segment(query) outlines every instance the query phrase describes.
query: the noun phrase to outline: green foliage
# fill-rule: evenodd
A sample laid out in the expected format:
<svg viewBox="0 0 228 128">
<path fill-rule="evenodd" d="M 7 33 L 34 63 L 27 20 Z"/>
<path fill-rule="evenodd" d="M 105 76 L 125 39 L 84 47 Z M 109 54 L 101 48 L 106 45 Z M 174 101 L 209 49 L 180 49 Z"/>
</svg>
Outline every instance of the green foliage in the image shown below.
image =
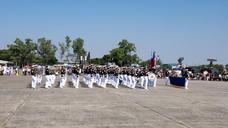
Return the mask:
<svg viewBox="0 0 228 128">
<path fill-rule="evenodd" d="M 211 66 L 219 72 L 219 73 L 223 73 L 224 72 L 224 68 L 223 65 L 218 64 L 214 64 Z"/>
<path fill-rule="evenodd" d="M 60 58 L 63 62 L 65 59 L 68 63 L 69 61 L 70 53 L 70 49 L 72 44 L 71 43 L 72 41 L 69 36 L 66 36 L 65 38 L 65 42 L 63 42 L 59 43 L 60 51 Z"/>
<path fill-rule="evenodd" d="M 20 66 L 31 64 L 54 64 L 58 61 L 57 60 L 55 56 L 55 53 L 57 49 L 52 43 L 51 40 L 47 40 L 44 38 L 40 38 L 37 43 L 35 43 L 30 39 L 25 39 L 25 42 L 24 42 L 18 38 L 13 42 L 15 43 L 8 45 L 8 50 L 4 51 L 3 57 L 5 57 L 9 56 L 9 61 L 13 61 L 16 64 Z"/>
<path fill-rule="evenodd" d="M 40 38 L 39 40 L 38 38 L 37 49 L 38 53 L 41 58 L 41 63 L 46 65 L 47 64 L 54 64 L 58 61 L 57 60 L 55 56 L 56 50 L 57 52 L 57 47 L 54 45 L 53 45 L 51 40 L 47 40 L 44 38 Z"/>
<path fill-rule="evenodd" d="M 100 65 L 104 65 L 105 64 L 105 60 L 104 62 L 103 58 L 93 58 L 92 60 L 91 58 L 89 62 L 92 64 Z"/>
<path fill-rule="evenodd" d="M 66 46 L 66 50 L 69 51 L 70 46 L 71 48 L 71 43 L 72 41 L 69 36 L 66 36 L 65 38 Z"/>
<path fill-rule="evenodd" d="M 10 60 L 17 64 L 21 66 L 22 65 L 30 64 L 33 63 L 33 59 L 36 55 L 36 44 L 30 39 L 26 39 L 25 42 L 24 42 L 18 38 L 14 41 L 14 44 L 8 45 L 10 56 Z"/>
<path fill-rule="evenodd" d="M 69 62 L 70 51 L 71 45 L 72 40 L 71 40 L 69 36 L 66 36 L 65 39 L 66 46 L 65 44 L 66 56 L 67 62 Z"/>
<path fill-rule="evenodd" d="M 107 64 L 109 62 L 114 62 L 116 65 L 121 66 L 130 66 L 132 64 L 138 64 L 140 60 L 137 54 L 135 54 L 136 50 L 135 44 L 131 43 L 124 39 L 120 43 L 119 41 L 118 46 L 120 47 L 112 49 L 110 52 L 110 54 L 105 55 L 101 58 L 99 58 L 91 59 L 90 63 L 95 64 Z"/>
<path fill-rule="evenodd" d="M 116 48 L 112 50 L 111 49 L 110 54 L 112 58 L 113 62 L 115 62 L 117 65 L 122 66 L 124 65 L 124 61 L 125 57 L 124 50 L 121 48 Z"/>
<path fill-rule="evenodd" d="M 65 43 L 59 43 L 60 51 L 60 58 L 63 62 L 63 59 L 65 55 L 66 51 L 65 46 L 66 48 Z"/>
<path fill-rule="evenodd" d="M 107 63 L 108 62 L 112 62 L 113 60 L 112 61 L 112 56 L 109 54 L 105 55 L 104 55 L 102 59 L 105 60 L 103 61 Z"/>
<path fill-rule="evenodd" d="M 72 46 L 74 55 L 76 56 L 76 60 L 79 60 L 80 58 L 80 56 L 85 56 L 86 54 L 86 52 L 84 48 L 84 40 L 80 38 L 77 38 L 77 39 L 73 41 L 73 45 Z"/>
<path fill-rule="evenodd" d="M 112 62 L 116 62 L 114 63 L 120 66 L 129 66 L 134 63 L 139 63 L 140 60 L 138 56 L 137 55 L 136 53 L 135 55 L 136 49 L 135 44 L 131 43 L 124 39 L 122 41 L 118 43 L 119 48 L 115 48 L 110 51 L 110 55 L 109 58 L 110 56 L 109 60 L 111 57 Z"/>
<path fill-rule="evenodd" d="M 25 39 L 25 43 L 26 49 L 24 50 L 26 50 L 25 54 L 26 52 L 26 56 L 25 59 L 26 57 L 26 62 L 27 64 L 35 62 L 34 61 L 34 59 L 36 55 L 36 51 L 37 47 L 35 43 L 30 39 Z"/>
<path fill-rule="evenodd" d="M 9 50 L 7 49 L 2 49 L 4 50 L 0 50 L 0 60 L 11 61 L 10 58 L 11 55 Z"/>
</svg>

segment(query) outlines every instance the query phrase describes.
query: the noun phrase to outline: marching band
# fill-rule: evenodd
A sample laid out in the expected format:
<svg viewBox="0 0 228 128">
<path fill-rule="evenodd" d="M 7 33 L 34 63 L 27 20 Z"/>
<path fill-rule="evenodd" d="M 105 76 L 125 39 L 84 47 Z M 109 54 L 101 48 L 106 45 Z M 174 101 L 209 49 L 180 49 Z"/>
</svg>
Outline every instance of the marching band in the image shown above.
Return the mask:
<svg viewBox="0 0 228 128">
<path fill-rule="evenodd" d="M 149 86 L 156 87 L 157 78 L 156 78 L 155 74 L 149 72 L 147 68 L 124 67 L 116 67 L 100 66 L 90 65 L 88 66 L 87 66 L 82 69 L 78 66 L 68 67 L 61 66 L 61 68 L 56 69 L 52 69 L 47 66 L 45 68 L 45 75 L 44 77 L 40 71 L 39 73 L 39 68 L 34 67 L 31 69 L 32 81 L 31 87 L 35 89 L 37 86 L 42 84 L 42 78 L 44 82 L 46 80 L 44 86 L 46 89 L 50 88 L 55 85 L 58 76 L 60 78 L 58 86 L 59 88 L 63 88 L 67 85 L 67 81 L 71 82 L 74 88 L 79 88 L 79 86 L 80 82 L 84 83 L 88 88 L 92 88 L 95 86 L 101 87 L 102 88 L 106 88 L 109 84 L 118 90 L 119 86 L 124 86 L 129 88 L 134 89 L 137 87 L 139 88 L 148 89 Z"/>
</svg>

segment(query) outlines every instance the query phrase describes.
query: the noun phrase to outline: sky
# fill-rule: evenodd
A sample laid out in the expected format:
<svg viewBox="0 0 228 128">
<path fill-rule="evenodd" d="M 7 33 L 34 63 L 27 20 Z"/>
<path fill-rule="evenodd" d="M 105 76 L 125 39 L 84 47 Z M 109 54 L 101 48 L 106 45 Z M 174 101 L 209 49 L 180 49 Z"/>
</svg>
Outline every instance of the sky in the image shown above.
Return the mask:
<svg viewBox="0 0 228 128">
<path fill-rule="evenodd" d="M 85 46 L 86 50 L 91 52 L 91 57 L 101 57 L 105 54 L 108 54 L 111 49 L 118 47 L 118 43 L 124 38 L 135 44 L 137 48 L 137 53 L 142 60 L 150 59 L 152 51 L 156 51 L 163 63 L 177 63 L 178 57 L 185 57 L 184 63 L 190 65 L 207 64 L 207 58 L 216 58 L 220 64 L 228 64 L 228 0 L 0 0 L 0 49 L 6 48 L 7 44 L 11 44 L 17 37 L 21 39 L 31 38 L 36 42 L 38 38 L 45 37 L 52 40 L 55 45 L 64 41 L 65 36 L 69 36 L 73 39 L 80 37 L 85 40 Z"/>
</svg>

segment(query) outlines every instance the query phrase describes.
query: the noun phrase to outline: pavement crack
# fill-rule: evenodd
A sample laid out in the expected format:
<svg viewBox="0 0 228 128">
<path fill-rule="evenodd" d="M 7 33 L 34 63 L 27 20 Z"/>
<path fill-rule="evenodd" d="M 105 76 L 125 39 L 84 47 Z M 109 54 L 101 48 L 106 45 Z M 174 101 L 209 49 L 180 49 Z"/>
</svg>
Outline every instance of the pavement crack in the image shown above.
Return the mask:
<svg viewBox="0 0 228 128">
<path fill-rule="evenodd" d="M 20 109 L 24 106 L 26 102 L 29 98 L 30 97 L 32 96 L 33 92 L 33 90 L 31 93 L 27 95 L 24 99 L 21 100 L 19 104 L 15 109 L 11 111 L 5 120 L 2 120 L 4 121 L 0 124 L 0 128 L 5 128 L 8 123 L 16 114 L 19 110 Z"/>
<path fill-rule="evenodd" d="M 177 120 L 162 113 L 150 107 L 143 105 L 140 104 L 134 101 L 133 101 L 129 98 L 127 98 L 127 102 L 130 102 L 135 104 L 141 107 L 149 110 L 164 118 L 172 121 L 179 125 L 184 127 L 187 128 L 192 128 L 192 127 L 179 120 Z M 122 96 L 118 93 L 113 93 L 116 95 L 120 97 Z"/>
<path fill-rule="evenodd" d="M 177 120 L 168 116 L 164 114 L 159 112 L 160 111 L 155 111 L 157 110 L 153 109 L 150 107 L 143 105 L 140 104 L 136 102 L 132 102 L 146 109 L 150 110 L 164 118 L 165 118 L 174 122 L 178 124 L 187 128 L 191 128 L 193 127 L 189 126 L 183 122 L 179 120 Z"/>
</svg>

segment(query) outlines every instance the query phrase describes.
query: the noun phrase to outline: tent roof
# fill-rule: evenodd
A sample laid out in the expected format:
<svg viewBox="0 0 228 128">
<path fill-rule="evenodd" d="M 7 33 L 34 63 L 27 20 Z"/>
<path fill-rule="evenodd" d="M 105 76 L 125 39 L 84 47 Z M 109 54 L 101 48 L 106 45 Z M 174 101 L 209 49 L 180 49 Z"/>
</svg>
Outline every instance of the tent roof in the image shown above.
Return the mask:
<svg viewBox="0 0 228 128">
<path fill-rule="evenodd" d="M 8 61 L 0 60 L 0 64 L 13 64 L 13 62 Z"/>
</svg>

